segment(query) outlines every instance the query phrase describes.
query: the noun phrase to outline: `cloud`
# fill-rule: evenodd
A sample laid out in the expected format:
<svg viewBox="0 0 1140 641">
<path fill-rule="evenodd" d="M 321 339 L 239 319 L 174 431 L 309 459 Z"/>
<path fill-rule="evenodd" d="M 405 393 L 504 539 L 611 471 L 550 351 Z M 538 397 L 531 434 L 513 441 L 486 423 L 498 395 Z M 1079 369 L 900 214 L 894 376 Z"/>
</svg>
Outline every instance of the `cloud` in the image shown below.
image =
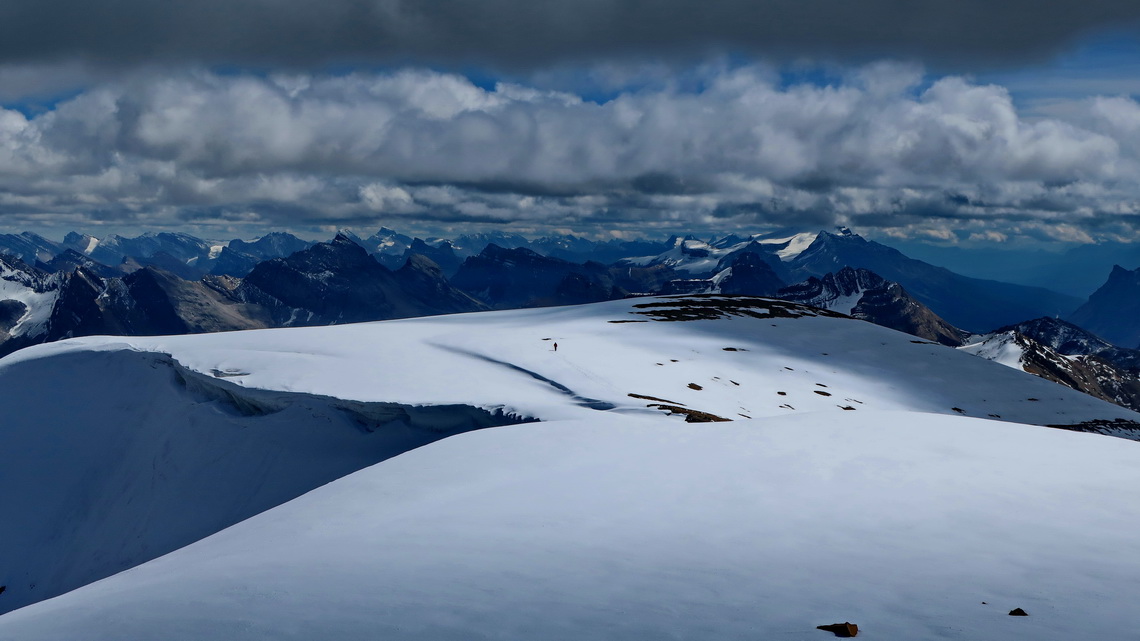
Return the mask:
<svg viewBox="0 0 1140 641">
<path fill-rule="evenodd" d="M 503 69 L 537 69 L 554 63 L 620 57 L 674 58 L 720 51 L 759 53 L 771 56 L 908 57 L 952 63 L 1007 62 L 1050 53 L 1091 29 L 1128 26 L 1140 19 L 1140 6 L 1129 0 L 1008 0 L 1000 3 L 983 0 L 860 0 L 653 0 L 323 0 L 195 0 L 91 2 L 87 0 L 11 0 L 0 5 L 0 62 L 36 62 L 77 59 L 115 65 L 171 60 L 218 64 L 307 67 L 341 62 L 467 66 L 480 63 Z"/>
<path fill-rule="evenodd" d="M 1080 240 L 1081 233 L 1116 234 L 1136 223 L 1140 198 L 1140 104 L 1128 98 L 1096 98 L 1073 107 L 1065 118 L 1023 118 L 1004 88 L 951 75 L 926 81 L 920 68 L 882 62 L 850 71 L 836 85 L 783 84 L 769 67 L 709 67 L 695 86 L 665 85 L 626 91 L 600 104 L 577 95 L 506 82 L 488 90 L 457 74 L 411 69 L 383 73 L 251 75 L 206 72 L 138 73 L 103 83 L 34 116 L 0 109 L 0 222 L 11 227 L 36 219 L 71 224 L 78 220 L 178 226 L 197 220 L 214 224 L 327 226 L 387 217 L 426 227 L 467 222 L 586 228 L 620 233 L 658 228 L 716 229 L 845 223 L 945 237 L 948 229 L 984 224 L 1057 227 L 1051 237 Z"/>
<path fill-rule="evenodd" d="M 983 242 L 1003 243 L 1008 241 L 1008 235 L 992 230 L 990 231 L 971 233 L 968 238 L 970 241 L 977 242 Z"/>
</svg>

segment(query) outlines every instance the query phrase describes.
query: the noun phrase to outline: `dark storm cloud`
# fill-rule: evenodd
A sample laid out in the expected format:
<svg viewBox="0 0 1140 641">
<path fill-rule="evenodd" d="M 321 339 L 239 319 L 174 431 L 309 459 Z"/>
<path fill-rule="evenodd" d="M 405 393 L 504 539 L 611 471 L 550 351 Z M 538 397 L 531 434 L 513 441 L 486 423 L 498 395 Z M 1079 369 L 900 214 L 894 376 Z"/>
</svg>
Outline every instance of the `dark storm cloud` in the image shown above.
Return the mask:
<svg viewBox="0 0 1140 641">
<path fill-rule="evenodd" d="M 859 0 L 325 0 L 319 3 L 308 0 L 10 0 L 0 4 L 0 62 L 77 59 L 127 64 L 168 59 L 234 64 L 310 66 L 339 61 L 470 65 L 482 63 L 505 68 L 533 68 L 554 62 L 626 55 L 664 57 L 706 53 L 712 49 L 781 55 L 898 56 L 953 62 L 1022 59 L 1051 51 L 1091 28 L 1126 26 L 1140 19 L 1140 5 L 1132 0 Z"/>
</svg>

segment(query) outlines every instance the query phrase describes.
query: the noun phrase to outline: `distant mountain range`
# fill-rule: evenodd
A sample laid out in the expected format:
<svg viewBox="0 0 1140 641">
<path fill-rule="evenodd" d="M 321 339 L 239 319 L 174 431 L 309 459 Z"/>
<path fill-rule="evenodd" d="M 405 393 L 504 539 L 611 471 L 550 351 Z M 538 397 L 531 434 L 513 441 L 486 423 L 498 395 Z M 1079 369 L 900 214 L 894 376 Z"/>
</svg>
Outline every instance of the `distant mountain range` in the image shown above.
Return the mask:
<svg viewBox="0 0 1140 641">
<path fill-rule="evenodd" d="M 918 242 L 900 241 L 895 247 L 909 256 L 938 265 L 968 276 L 994 279 L 1032 286 L 1042 287 L 1084 299 L 1104 282 L 1115 264 L 1130 269 L 1140 268 L 1140 242 L 1099 242 L 1095 244 L 1083 244 L 1062 251 L 1008 247 L 999 249 L 965 248 L 957 246 L 940 247 Z"/>
<path fill-rule="evenodd" d="M 1005 363 L 1129 407 L 1140 408 L 1140 351 L 1140 274 L 1116 266 L 1106 284 L 1085 302 L 1048 290 L 966 277 L 915 259 L 842 228 L 833 233 L 732 235 L 706 241 L 689 236 L 660 241 L 594 241 L 572 236 L 553 236 L 532 240 L 506 233 L 423 239 L 383 228 L 366 239 L 346 231 L 321 244 L 278 232 L 250 241 L 209 242 L 186 234 L 161 232 L 131 238 L 70 233 L 59 243 L 32 233 L 0 235 L 0 355 L 34 344 L 93 334 L 156 335 L 343 323 L 497 309 L 589 303 L 641 295 L 703 293 L 775 297 L 832 310 Z"/>
</svg>

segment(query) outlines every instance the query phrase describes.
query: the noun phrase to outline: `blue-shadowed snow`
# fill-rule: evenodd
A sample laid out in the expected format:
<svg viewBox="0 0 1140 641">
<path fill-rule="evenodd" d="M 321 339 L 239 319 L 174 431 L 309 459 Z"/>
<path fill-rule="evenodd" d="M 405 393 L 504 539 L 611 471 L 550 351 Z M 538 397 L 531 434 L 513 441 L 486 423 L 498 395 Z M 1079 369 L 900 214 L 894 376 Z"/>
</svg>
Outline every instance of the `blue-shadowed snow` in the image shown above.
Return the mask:
<svg viewBox="0 0 1140 641">
<path fill-rule="evenodd" d="M 1140 590 L 1140 552 L 1137 548 L 1140 448 L 1119 439 L 996 422 L 907 412 L 863 412 L 822 420 L 820 415 L 699 425 L 607 414 L 588 420 L 498 428 L 451 437 L 351 475 L 168 556 L 56 599 L 0 617 L 0 637 L 9 640 L 387 639 L 823 639 L 815 625 L 854 621 L 868 639 L 1126 639 Z M 1025 618 L 1007 616 L 1017 606 L 1031 613 Z"/>
</svg>

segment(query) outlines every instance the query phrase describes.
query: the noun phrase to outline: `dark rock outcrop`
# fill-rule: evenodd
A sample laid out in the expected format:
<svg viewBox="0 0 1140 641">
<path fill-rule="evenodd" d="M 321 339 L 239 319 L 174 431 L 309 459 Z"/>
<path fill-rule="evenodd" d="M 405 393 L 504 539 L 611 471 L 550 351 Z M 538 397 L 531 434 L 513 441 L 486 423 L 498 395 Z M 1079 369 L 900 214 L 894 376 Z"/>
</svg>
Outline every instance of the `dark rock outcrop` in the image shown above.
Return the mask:
<svg viewBox="0 0 1140 641">
<path fill-rule="evenodd" d="M 818 629 L 831 632 L 837 637 L 850 638 L 858 635 L 858 625 L 848 622 L 839 623 L 817 626 Z"/>
</svg>

